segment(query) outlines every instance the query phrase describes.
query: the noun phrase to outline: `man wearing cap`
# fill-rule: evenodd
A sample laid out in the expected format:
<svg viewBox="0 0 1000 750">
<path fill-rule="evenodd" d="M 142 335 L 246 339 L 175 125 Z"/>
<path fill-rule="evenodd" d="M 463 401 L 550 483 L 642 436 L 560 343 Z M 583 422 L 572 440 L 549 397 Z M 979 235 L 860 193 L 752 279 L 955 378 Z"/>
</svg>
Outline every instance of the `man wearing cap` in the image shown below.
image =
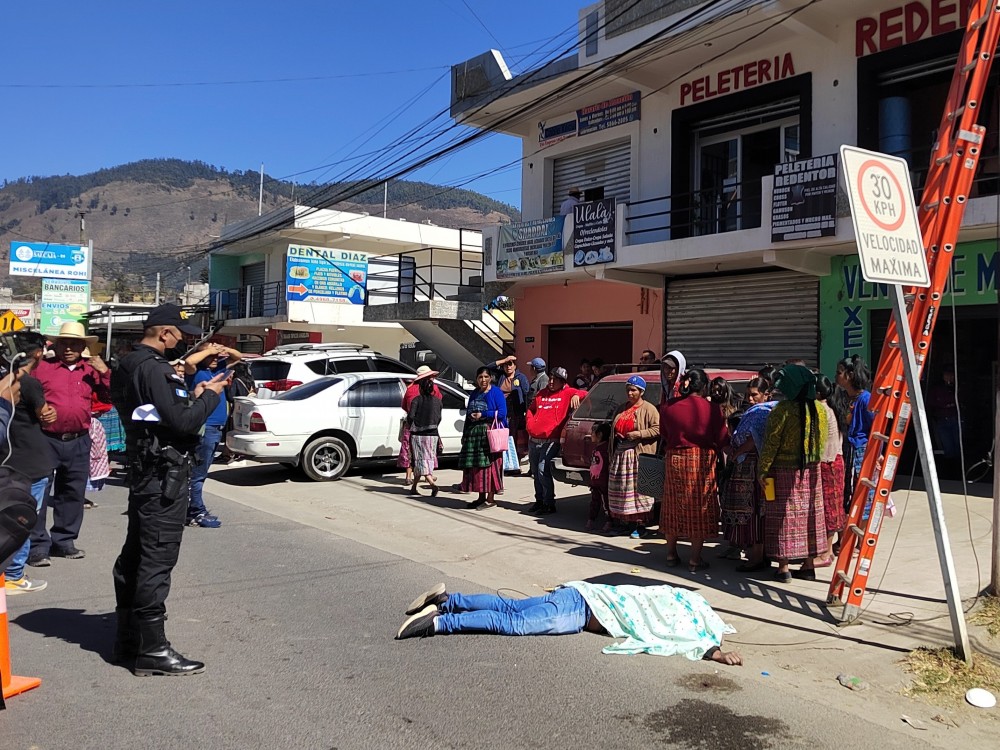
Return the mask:
<svg viewBox="0 0 1000 750">
<path fill-rule="evenodd" d="M 552 463 L 558 454 L 562 432 L 572 410 L 578 407 L 587 392 L 567 386 L 568 374 L 564 368 L 556 367 L 551 372 L 546 389 L 538 394 L 527 413 L 527 429 L 529 436 L 529 457 L 534 478 L 535 502 L 528 512 L 543 514 L 556 512 Z"/>
<path fill-rule="evenodd" d="M 187 321 L 185 313 L 177 305 L 163 304 L 150 312 L 145 322 L 142 340 L 122 359 L 113 379 L 114 402 L 125 428 L 129 470 L 128 526 L 125 542 L 113 570 L 116 595 L 117 633 L 113 658 L 131 664 L 135 675 L 185 675 L 203 672 L 205 664 L 185 658 L 172 648 L 164 633 L 165 603 L 170 587 L 170 577 L 178 556 L 187 511 L 190 474 L 202 427 L 218 405 L 226 383 L 226 372 L 189 390 L 163 354 L 182 345 L 184 336 L 199 336 L 201 331 Z"/>
<path fill-rule="evenodd" d="M 62 325 L 58 334 L 52 341 L 53 359 L 41 359 L 32 374 L 43 385 L 45 400 L 57 413 L 56 420 L 41 426 L 56 464 L 53 482 L 32 534 L 28 565 L 42 567 L 50 565 L 50 555 L 72 559 L 85 557 L 85 551 L 76 547 L 84 514 L 85 493 L 90 467 L 91 440 L 89 435 L 93 396 L 107 403 L 110 399 L 110 369 L 98 356 L 83 357 L 85 348 L 96 348 L 97 337 L 87 335 L 82 323 L 70 321 Z M 47 506 L 52 508 L 51 534 L 47 527 Z"/>
<path fill-rule="evenodd" d="M 536 357 L 529 362 L 529 365 L 532 369 L 532 378 L 529 387 L 527 397 L 527 402 L 530 407 L 536 396 L 547 387 L 549 381 L 549 377 L 546 373 L 546 363 L 542 358 Z"/>
<path fill-rule="evenodd" d="M 575 206 L 579 205 L 582 201 L 582 191 L 577 187 L 571 187 L 568 191 L 568 196 L 561 204 L 559 214 L 562 216 L 573 216 Z"/>
</svg>

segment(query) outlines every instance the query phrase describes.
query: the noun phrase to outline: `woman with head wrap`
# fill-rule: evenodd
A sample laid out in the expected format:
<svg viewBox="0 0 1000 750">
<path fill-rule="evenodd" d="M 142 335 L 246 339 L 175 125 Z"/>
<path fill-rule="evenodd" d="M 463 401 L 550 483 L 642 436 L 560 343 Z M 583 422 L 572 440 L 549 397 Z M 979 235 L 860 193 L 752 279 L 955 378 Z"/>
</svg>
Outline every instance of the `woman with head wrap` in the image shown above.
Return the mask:
<svg viewBox="0 0 1000 750">
<path fill-rule="evenodd" d="M 874 419 L 873 413 L 869 410 L 871 379 L 871 374 L 865 361 L 857 355 L 839 361 L 834 382 L 841 388 L 834 397 L 843 399 L 843 409 L 846 413 L 847 427 L 844 436 L 845 485 L 844 502 L 845 511 L 849 510 L 861 471 L 865 452 Z"/>
<path fill-rule="evenodd" d="M 826 411 L 816 403 L 816 376 L 807 367 L 791 364 L 780 369 L 774 388 L 786 397 L 772 409 L 767 421 L 763 444 L 758 461 L 758 474 L 762 484 L 768 477 L 774 480 L 774 501 L 766 503 L 765 520 L 765 553 L 778 561 L 779 568 L 774 578 L 781 582 L 789 582 L 792 577 L 815 580 L 814 558 L 824 554 L 827 548 L 820 463 L 828 428 Z M 807 559 L 801 569 L 791 573 L 788 562 L 793 559 Z"/>
<path fill-rule="evenodd" d="M 705 397 L 709 379 L 702 369 L 692 369 L 681 377 L 680 396 L 660 405 L 661 438 L 665 449 L 664 492 L 659 528 L 667 540 L 667 567 L 679 565 L 677 542 L 680 537 L 686 537 L 691 542 L 691 553 L 688 563 L 691 573 L 710 566 L 700 558 L 704 540 L 718 532 L 719 510 L 717 466 L 719 453 L 729 445 L 730 437 L 726 421 L 720 409 Z"/>
<path fill-rule="evenodd" d="M 660 377 L 661 385 L 661 403 L 678 396 L 680 379 L 686 373 L 686 359 L 682 353 L 676 350 L 672 350 L 664 355 L 661 359 Z"/>
<path fill-rule="evenodd" d="M 619 407 L 612 417 L 611 465 L 609 475 L 608 500 L 612 518 L 632 527 L 632 538 L 639 538 L 642 528 L 650 522 L 654 498 L 638 494 L 638 454 L 655 454 L 660 433 L 658 409 L 643 398 L 647 385 L 646 381 L 638 375 L 632 375 L 626 382 L 626 403 Z M 610 519 L 603 529 L 610 532 Z"/>
</svg>

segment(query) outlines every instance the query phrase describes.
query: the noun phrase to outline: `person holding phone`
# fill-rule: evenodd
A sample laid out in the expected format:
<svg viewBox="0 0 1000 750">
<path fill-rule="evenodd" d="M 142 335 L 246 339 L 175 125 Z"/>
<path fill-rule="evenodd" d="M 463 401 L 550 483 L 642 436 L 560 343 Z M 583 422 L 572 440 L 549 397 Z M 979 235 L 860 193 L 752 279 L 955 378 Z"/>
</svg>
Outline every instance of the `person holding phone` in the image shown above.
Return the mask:
<svg viewBox="0 0 1000 750">
<path fill-rule="evenodd" d="M 222 522 L 206 508 L 203 496 L 203 487 L 214 459 L 215 452 L 222 439 L 229 414 L 229 400 L 224 393 L 215 409 L 208 417 L 196 453 L 196 464 L 192 467 L 186 525 L 192 527 L 219 528 Z M 227 368 L 242 359 L 240 352 L 215 342 L 205 342 L 184 360 L 187 387 L 193 389 L 201 383 L 210 381 L 221 373 L 225 375 L 225 382 L 228 387 L 232 375 Z"/>
</svg>

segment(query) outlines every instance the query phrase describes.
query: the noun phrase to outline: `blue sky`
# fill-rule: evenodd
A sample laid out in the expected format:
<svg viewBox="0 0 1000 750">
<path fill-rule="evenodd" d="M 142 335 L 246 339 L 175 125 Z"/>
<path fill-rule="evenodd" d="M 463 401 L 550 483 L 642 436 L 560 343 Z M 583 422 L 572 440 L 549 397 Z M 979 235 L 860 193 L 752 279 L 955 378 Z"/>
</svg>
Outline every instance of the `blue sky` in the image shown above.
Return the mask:
<svg viewBox="0 0 1000 750">
<path fill-rule="evenodd" d="M 363 154 L 387 147 L 407 131 L 448 107 L 450 90 L 449 66 L 492 48 L 500 48 L 515 74 L 569 47 L 581 2 L 450 0 L 359 2 L 304 0 L 290 4 L 252 0 L 99 1 L 4 2 L 0 17 L 9 34 L 0 87 L 6 123 L 0 149 L 0 180 L 32 175 L 77 174 L 144 158 L 169 157 L 196 159 L 231 169 L 257 169 L 262 161 L 268 174 L 277 178 L 313 170 L 294 179 L 329 181 L 366 167 Z M 494 135 L 485 141 L 426 167 L 413 177 L 447 185 L 518 159 L 520 149 L 516 139 Z M 466 186 L 519 206 L 520 165 Z M 219 85 L 215 82 L 311 77 L 325 79 Z"/>
</svg>

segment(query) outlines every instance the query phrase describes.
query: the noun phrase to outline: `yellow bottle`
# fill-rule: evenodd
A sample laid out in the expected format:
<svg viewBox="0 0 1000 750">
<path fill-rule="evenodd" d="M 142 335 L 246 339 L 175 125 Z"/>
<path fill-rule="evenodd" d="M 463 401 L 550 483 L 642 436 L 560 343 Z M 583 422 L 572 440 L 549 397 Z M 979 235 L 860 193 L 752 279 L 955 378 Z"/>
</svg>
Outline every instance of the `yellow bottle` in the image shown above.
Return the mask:
<svg viewBox="0 0 1000 750">
<path fill-rule="evenodd" d="M 766 501 L 773 501 L 776 499 L 775 484 L 774 478 L 770 477 L 766 477 L 764 480 L 764 496 Z"/>
</svg>

